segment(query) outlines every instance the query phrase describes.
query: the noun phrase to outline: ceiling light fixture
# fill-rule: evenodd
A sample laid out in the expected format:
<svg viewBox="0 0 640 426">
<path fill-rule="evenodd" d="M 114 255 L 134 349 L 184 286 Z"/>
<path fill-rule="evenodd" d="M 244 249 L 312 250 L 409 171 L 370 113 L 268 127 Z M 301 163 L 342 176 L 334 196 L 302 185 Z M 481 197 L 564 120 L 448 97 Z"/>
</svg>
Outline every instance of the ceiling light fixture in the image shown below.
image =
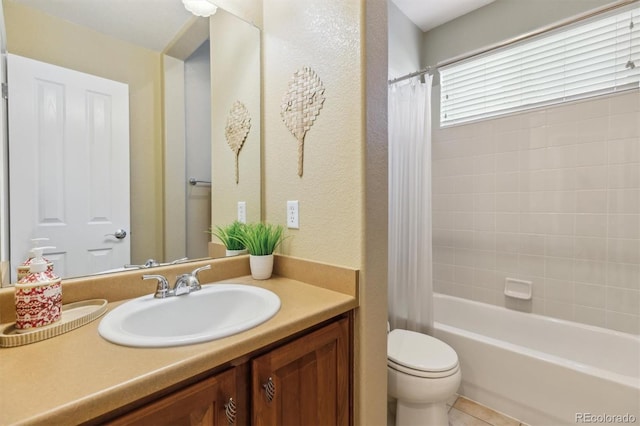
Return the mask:
<svg viewBox="0 0 640 426">
<path fill-rule="evenodd" d="M 197 16 L 204 17 L 208 17 L 216 13 L 218 7 L 206 0 L 182 0 L 184 6 L 188 11 Z"/>
</svg>

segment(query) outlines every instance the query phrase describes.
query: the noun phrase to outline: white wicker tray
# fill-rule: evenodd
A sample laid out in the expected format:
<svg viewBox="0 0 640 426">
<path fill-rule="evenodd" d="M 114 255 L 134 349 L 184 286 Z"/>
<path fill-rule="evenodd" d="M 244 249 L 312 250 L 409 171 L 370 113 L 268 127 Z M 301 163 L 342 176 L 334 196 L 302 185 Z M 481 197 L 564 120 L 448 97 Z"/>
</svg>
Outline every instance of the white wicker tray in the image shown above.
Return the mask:
<svg viewBox="0 0 640 426">
<path fill-rule="evenodd" d="M 107 300 L 101 299 L 92 299 L 63 305 L 61 318 L 59 322 L 27 331 L 23 330 L 18 331 L 15 327 L 15 323 L 0 324 L 0 347 L 14 347 L 28 344 L 51 338 L 82 326 L 98 318 L 106 312 L 107 308 Z"/>
</svg>

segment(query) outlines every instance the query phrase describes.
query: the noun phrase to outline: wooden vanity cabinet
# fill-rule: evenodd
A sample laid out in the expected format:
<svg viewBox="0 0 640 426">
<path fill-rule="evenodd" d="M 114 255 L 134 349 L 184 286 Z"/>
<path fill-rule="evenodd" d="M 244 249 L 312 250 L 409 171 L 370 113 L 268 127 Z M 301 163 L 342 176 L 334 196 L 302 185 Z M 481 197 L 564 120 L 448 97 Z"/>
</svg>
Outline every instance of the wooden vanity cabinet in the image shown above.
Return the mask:
<svg viewBox="0 0 640 426">
<path fill-rule="evenodd" d="M 276 425 L 348 425 L 350 421 L 350 375 L 349 324 L 347 319 L 341 319 L 252 360 L 252 424 L 257 426 Z"/>
<path fill-rule="evenodd" d="M 172 425 L 207 426 L 226 426 L 230 424 L 228 420 L 226 410 L 231 398 L 237 401 L 236 384 L 237 373 L 235 367 L 224 372 L 208 378 L 186 388 L 178 391 L 122 416 L 107 424 L 117 426 L 121 425 L 152 426 Z M 232 416 L 232 407 L 230 406 L 228 415 Z"/>
<path fill-rule="evenodd" d="M 320 328 L 264 353 L 259 352 L 247 362 L 189 386 L 122 416 L 107 424 L 114 425 L 249 425 L 309 425 L 351 425 L 351 366 L 350 316 L 344 316 Z M 225 410 L 230 398 L 234 399 L 237 413 L 234 424 L 229 422 Z"/>
</svg>

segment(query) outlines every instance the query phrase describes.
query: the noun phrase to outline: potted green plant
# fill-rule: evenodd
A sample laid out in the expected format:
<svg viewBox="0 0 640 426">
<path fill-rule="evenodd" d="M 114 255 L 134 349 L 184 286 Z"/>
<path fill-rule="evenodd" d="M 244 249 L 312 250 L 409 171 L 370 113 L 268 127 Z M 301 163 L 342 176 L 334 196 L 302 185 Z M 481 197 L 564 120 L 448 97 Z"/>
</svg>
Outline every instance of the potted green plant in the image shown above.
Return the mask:
<svg viewBox="0 0 640 426">
<path fill-rule="evenodd" d="M 238 239 L 244 244 L 250 255 L 250 266 L 253 279 L 266 279 L 270 278 L 273 268 L 273 254 L 275 250 L 282 242 L 284 238 L 284 227 L 281 225 L 275 225 L 262 223 L 246 224 Z"/>
<path fill-rule="evenodd" d="M 235 221 L 229 225 L 223 226 L 218 225 L 214 228 L 210 228 L 209 232 L 220 240 L 226 248 L 226 256 L 235 256 L 248 253 L 244 244 L 239 237 L 242 233 L 246 225 L 238 221 Z"/>
</svg>

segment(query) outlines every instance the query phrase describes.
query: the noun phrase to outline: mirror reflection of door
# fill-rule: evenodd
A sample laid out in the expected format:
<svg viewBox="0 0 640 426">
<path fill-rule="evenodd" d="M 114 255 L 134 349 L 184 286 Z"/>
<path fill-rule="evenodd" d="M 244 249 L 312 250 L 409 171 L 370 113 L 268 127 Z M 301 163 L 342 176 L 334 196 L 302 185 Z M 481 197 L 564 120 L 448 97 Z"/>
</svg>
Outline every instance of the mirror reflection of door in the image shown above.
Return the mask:
<svg viewBox="0 0 640 426">
<path fill-rule="evenodd" d="M 186 151 L 185 155 L 187 179 L 194 178 L 200 182 L 195 185 L 188 185 L 186 193 L 186 256 L 190 258 L 200 258 L 208 256 L 208 243 L 211 237 L 207 232 L 210 226 L 211 214 L 211 185 L 205 182 L 211 181 L 211 122 L 210 45 L 208 39 L 185 60 L 185 129 Z"/>
<path fill-rule="evenodd" d="M 32 238 L 50 238 L 47 244 L 57 248 L 46 252 L 60 276 L 79 276 L 121 267 L 130 262 L 130 238 L 119 233 L 120 228 L 128 232 L 130 228 L 129 195 L 129 101 L 128 86 L 122 83 L 14 55 L 8 55 L 10 188 L 11 265 L 20 265 L 28 256 Z M 12 268 L 12 282 L 16 279 L 15 268 Z"/>
</svg>

